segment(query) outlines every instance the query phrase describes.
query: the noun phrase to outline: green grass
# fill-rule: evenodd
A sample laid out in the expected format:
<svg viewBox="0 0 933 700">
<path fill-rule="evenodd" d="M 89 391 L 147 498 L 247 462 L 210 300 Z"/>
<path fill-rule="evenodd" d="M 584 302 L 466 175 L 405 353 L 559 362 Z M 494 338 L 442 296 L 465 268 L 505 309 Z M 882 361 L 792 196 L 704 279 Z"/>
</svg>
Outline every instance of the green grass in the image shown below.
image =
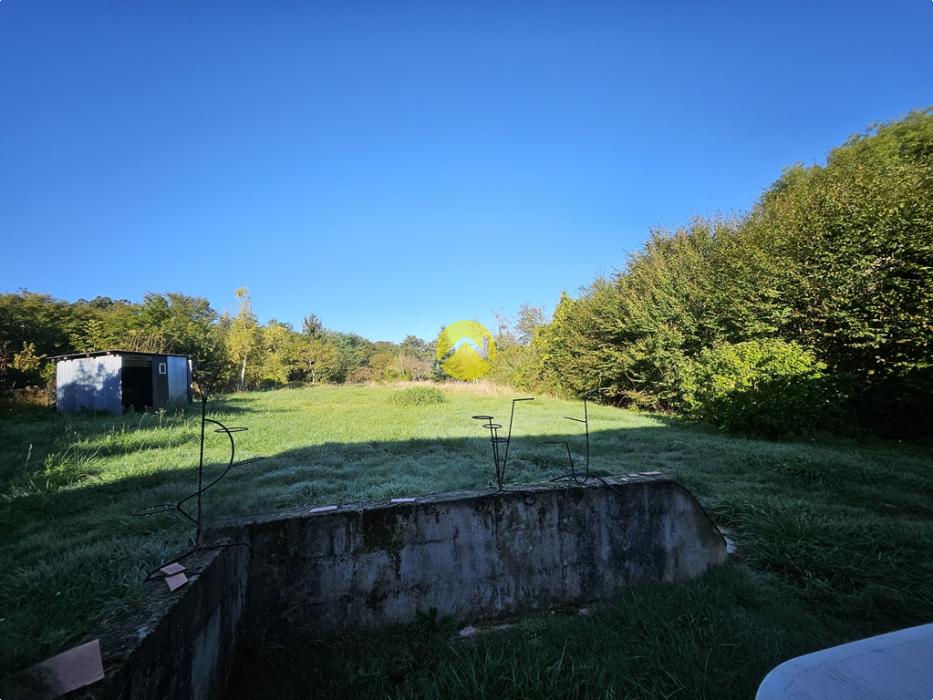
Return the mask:
<svg viewBox="0 0 933 700">
<path fill-rule="evenodd" d="M 768 668 L 790 656 L 858 637 L 933 620 L 933 495 L 930 454 L 916 446 L 831 440 L 781 443 L 725 437 L 701 426 L 596 405 L 590 410 L 594 467 L 604 473 L 659 469 L 676 473 L 716 519 L 734 533 L 739 552 L 729 564 L 689 584 L 638 586 L 578 617 L 570 611 L 527 617 L 508 630 L 461 641 L 448 621 L 426 619 L 417 625 L 372 635 L 361 634 L 282 650 L 259 650 L 236 686 L 251 697 L 333 696 L 470 697 L 669 697 L 748 698 Z M 85 639 L 105 617 L 120 614 L 141 600 L 145 572 L 185 546 L 189 532 L 177 516 L 135 518 L 131 512 L 149 505 L 174 501 L 192 490 L 196 465 L 197 411 L 122 417 L 62 416 L 35 411 L 0 423 L 0 676 Z M 442 404 L 398 406 L 393 387 L 320 387 L 231 396 L 212 404 L 212 418 L 251 429 L 237 436 L 242 455 L 266 457 L 233 473 L 205 498 L 207 520 L 306 504 L 325 504 L 487 486 L 492 473 L 488 441 L 473 415 L 489 413 L 506 423 L 512 393 L 445 388 Z M 564 470 L 558 449 L 538 443 L 561 435 L 581 446 L 579 426 L 562 417 L 582 413 L 579 404 L 543 397 L 518 406 L 508 480 L 540 481 Z M 215 472 L 224 454 L 219 436 L 207 454 Z"/>
<path fill-rule="evenodd" d="M 390 399 L 392 403 L 398 406 L 409 406 L 432 405 L 446 402 L 446 397 L 444 393 L 437 388 L 426 386 L 413 386 L 407 388 L 401 389 L 393 393 Z"/>
</svg>

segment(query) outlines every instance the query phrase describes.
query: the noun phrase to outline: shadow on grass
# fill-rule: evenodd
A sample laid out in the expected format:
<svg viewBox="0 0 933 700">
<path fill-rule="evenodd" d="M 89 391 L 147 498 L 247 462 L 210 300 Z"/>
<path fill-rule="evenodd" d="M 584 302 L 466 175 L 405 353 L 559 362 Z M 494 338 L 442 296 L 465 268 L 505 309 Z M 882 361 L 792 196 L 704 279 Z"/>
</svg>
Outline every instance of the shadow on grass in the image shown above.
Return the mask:
<svg viewBox="0 0 933 700">
<path fill-rule="evenodd" d="M 32 485 L 48 482 L 50 488 L 38 489 L 46 491 L 76 483 L 99 472 L 84 462 L 149 449 L 160 449 L 182 445 L 198 436 L 201 406 L 198 401 L 181 408 L 166 410 L 130 411 L 121 416 L 87 411 L 64 414 L 56 413 L 54 409 L 30 410 L 6 417 L 0 422 L 0 496 L 11 491 L 29 492 Z M 233 426 L 239 416 L 257 412 L 268 413 L 287 412 L 286 408 L 266 407 L 260 410 L 236 397 L 222 397 L 210 402 L 208 415 Z M 170 436 L 159 431 L 178 429 L 183 426 L 189 427 L 185 433 Z"/>
<path fill-rule="evenodd" d="M 232 699 L 312 697 L 343 698 L 379 697 L 464 699 L 481 697 L 558 698 L 750 698 L 764 674 L 784 658 L 837 642 L 841 632 L 815 620 L 787 587 L 743 567 L 726 564 L 693 581 L 677 584 L 644 584 L 623 589 L 612 599 L 586 608 L 583 616 L 575 609 L 537 613 L 509 620 L 508 627 L 483 631 L 470 639 L 458 636 L 458 626 L 426 613 L 416 624 L 339 635 L 328 639 L 303 638 L 285 647 L 260 647 L 248 640 L 242 641 L 230 686 Z"/>
<path fill-rule="evenodd" d="M 933 619 L 933 568 L 926 551 L 933 534 L 933 499 L 930 495 L 930 461 L 911 455 L 726 438 L 704 429 L 687 429 L 673 419 L 658 426 L 595 430 L 592 435 L 592 470 L 602 475 L 659 469 L 673 473 L 695 491 L 715 520 L 732 528 L 740 546 L 737 566 L 752 582 L 733 591 L 747 609 L 767 608 L 720 630 L 716 610 L 729 600 L 708 607 L 703 586 L 691 594 L 704 612 L 679 628 L 687 636 L 691 624 L 721 638 L 721 644 L 742 646 L 742 634 L 756 634 L 760 625 L 772 625 L 777 639 L 792 634 L 793 617 L 768 610 L 764 597 L 777 588 L 795 606 L 849 639 Z M 145 593 L 141 581 L 148 570 L 185 548 L 191 531 L 177 514 L 138 518 L 130 513 L 152 505 L 175 502 L 196 489 L 196 468 L 167 465 L 101 484 L 92 478 L 73 486 L 0 502 L 0 611 L 0 668 L 12 671 L 83 640 L 105 616 L 121 614 Z M 326 444 L 280 451 L 259 462 L 236 468 L 205 496 L 205 522 L 286 508 L 488 487 L 494 478 L 489 439 L 485 437 Z M 567 439 L 581 468 L 585 443 L 576 428 L 559 434 L 515 436 L 505 479 L 510 483 L 544 481 L 567 471 L 566 453 L 544 441 Z M 416 695 L 421 683 L 440 683 L 426 668 L 389 687 Z M 520 656 L 510 656 L 506 646 L 489 651 L 503 670 L 522 662 Z M 650 636 L 660 656 L 679 653 L 676 635 L 668 641 Z M 495 688 L 494 679 L 465 681 L 468 688 Z M 777 640 L 766 658 L 780 658 L 788 649 Z M 226 462 L 210 461 L 207 480 L 219 474 Z M 449 653 L 478 662 L 484 659 L 458 647 Z M 560 634 L 554 633 L 548 653 L 557 653 Z M 596 636 L 616 634 L 611 626 L 597 629 Z M 626 627 L 625 639 L 641 638 Z M 376 674 L 390 673 L 377 663 Z"/>
</svg>

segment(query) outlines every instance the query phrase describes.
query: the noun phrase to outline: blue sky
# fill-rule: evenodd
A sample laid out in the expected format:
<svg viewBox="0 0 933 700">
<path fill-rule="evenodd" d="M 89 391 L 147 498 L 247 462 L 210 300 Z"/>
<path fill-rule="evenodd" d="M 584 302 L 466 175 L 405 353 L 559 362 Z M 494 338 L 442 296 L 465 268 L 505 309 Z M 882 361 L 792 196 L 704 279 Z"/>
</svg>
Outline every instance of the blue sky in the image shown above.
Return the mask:
<svg viewBox="0 0 933 700">
<path fill-rule="evenodd" d="M 24 287 L 69 299 L 100 295 L 137 300 L 147 291 L 176 290 L 209 298 L 219 310 L 236 308 L 234 289 L 247 286 L 260 316 L 296 323 L 313 311 L 331 328 L 394 341 L 410 333 L 432 338 L 441 325 L 465 317 L 491 323 L 493 309 L 512 313 L 524 301 L 551 309 L 562 289 L 574 293 L 598 274 L 620 267 L 654 227 L 675 227 L 700 214 L 744 212 L 788 164 L 820 162 L 830 148 L 869 125 L 933 104 L 933 1 L 854 2 L 253 2 L 0 0 L 0 290 Z"/>
</svg>

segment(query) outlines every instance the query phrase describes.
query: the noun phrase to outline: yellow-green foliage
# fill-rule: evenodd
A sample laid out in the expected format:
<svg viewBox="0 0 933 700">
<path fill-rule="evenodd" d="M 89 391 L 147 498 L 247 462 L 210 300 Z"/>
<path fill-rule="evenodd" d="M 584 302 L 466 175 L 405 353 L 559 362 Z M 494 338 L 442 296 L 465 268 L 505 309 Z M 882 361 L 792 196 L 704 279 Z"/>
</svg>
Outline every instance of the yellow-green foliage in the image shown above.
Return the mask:
<svg viewBox="0 0 933 700">
<path fill-rule="evenodd" d="M 688 414 L 707 420 L 725 429 L 779 436 L 795 432 L 802 426 L 810 427 L 829 413 L 827 390 L 823 383 L 825 365 L 817 360 L 811 352 L 796 344 L 774 339 L 733 343 L 724 343 L 703 350 L 696 359 L 686 361 L 680 379 L 683 407 Z"/>
</svg>

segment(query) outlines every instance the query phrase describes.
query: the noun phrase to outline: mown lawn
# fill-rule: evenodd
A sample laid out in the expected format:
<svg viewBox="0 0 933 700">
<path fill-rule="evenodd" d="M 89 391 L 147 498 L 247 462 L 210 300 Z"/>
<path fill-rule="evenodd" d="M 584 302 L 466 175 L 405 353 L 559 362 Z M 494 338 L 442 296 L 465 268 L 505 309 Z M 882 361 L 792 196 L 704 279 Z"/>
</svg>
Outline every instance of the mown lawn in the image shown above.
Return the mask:
<svg viewBox="0 0 933 700">
<path fill-rule="evenodd" d="M 579 616 L 568 610 L 525 618 L 509 629 L 461 641 L 450 624 L 427 617 L 414 627 L 327 641 L 313 640 L 294 650 L 262 650 L 237 684 L 244 697 L 367 696 L 449 697 L 666 697 L 749 698 L 766 670 L 784 658 L 834 643 L 933 620 L 933 458 L 920 447 L 832 440 L 780 443 L 725 437 L 703 427 L 596 405 L 590 410 L 594 468 L 604 474 L 656 468 L 674 473 L 695 492 L 716 521 L 732 530 L 739 551 L 729 564 L 688 585 L 635 587 Z M 43 411 L 0 419 L 0 676 L 92 636 L 97 623 L 139 603 L 145 572 L 185 546 L 189 532 L 177 516 L 133 517 L 133 510 L 178 499 L 193 489 L 197 452 L 197 406 L 184 412 L 123 417 L 59 416 Z M 304 504 L 322 504 L 487 486 L 492 473 L 488 442 L 474 414 L 490 413 L 507 423 L 511 391 L 445 387 L 446 404 L 403 406 L 392 403 L 393 387 L 319 387 L 230 396 L 211 404 L 211 417 L 250 429 L 237 437 L 242 456 L 266 457 L 235 472 L 206 497 L 207 520 Z M 583 412 L 580 404 L 542 397 L 517 408 L 509 481 L 540 481 L 564 470 L 558 449 L 538 443 L 562 435 L 582 446 L 579 425 L 562 418 Z M 215 472 L 224 453 L 219 435 L 208 454 Z"/>
</svg>

